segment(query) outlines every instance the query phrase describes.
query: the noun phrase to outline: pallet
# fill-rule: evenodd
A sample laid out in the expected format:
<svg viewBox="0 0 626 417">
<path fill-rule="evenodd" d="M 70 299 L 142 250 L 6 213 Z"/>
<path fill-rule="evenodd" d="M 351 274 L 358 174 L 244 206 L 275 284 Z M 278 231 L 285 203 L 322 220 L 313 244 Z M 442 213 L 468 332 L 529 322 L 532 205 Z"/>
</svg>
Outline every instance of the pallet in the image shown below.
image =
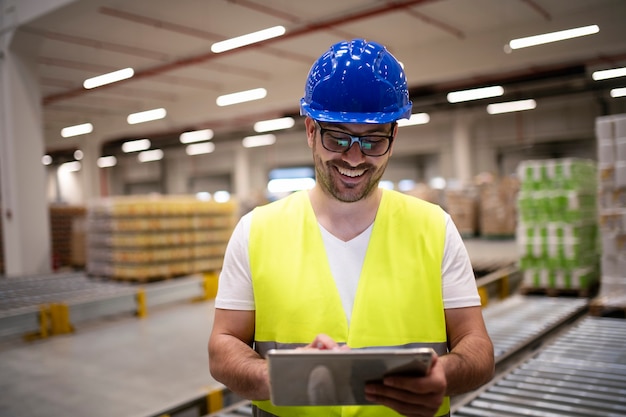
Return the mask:
<svg viewBox="0 0 626 417">
<path fill-rule="evenodd" d="M 600 317 L 626 318 L 626 294 L 619 294 L 619 296 L 613 297 L 608 297 L 606 296 L 593 299 L 589 306 L 589 311 L 590 315 Z"/>
<path fill-rule="evenodd" d="M 568 297 L 589 298 L 594 296 L 597 290 L 597 286 L 593 286 L 588 288 L 555 288 L 533 287 L 522 287 L 519 292 L 523 295 L 543 295 L 551 297 Z"/>
</svg>

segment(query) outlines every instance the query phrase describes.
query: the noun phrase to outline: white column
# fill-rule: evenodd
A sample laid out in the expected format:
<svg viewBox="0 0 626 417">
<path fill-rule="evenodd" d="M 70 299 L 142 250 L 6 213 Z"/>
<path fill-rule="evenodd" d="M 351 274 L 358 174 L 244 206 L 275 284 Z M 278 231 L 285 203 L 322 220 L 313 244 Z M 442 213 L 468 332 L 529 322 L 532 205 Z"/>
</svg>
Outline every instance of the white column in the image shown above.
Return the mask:
<svg viewBox="0 0 626 417">
<path fill-rule="evenodd" d="M 471 141 L 471 124 L 472 116 L 466 113 L 458 113 L 455 118 L 453 130 L 452 144 L 453 148 L 452 152 L 455 170 L 455 178 L 459 183 L 459 185 L 464 186 L 470 184 L 472 180 L 472 166 L 471 162 L 472 158 Z"/>
<path fill-rule="evenodd" d="M 83 157 L 81 164 L 82 186 L 83 186 L 82 193 L 84 202 L 88 202 L 101 196 L 100 169 L 97 165 L 97 160 L 100 155 L 100 142 L 94 137 L 89 137 L 89 136 L 81 140 L 80 148 L 83 152 Z"/>
<path fill-rule="evenodd" d="M 234 150 L 235 161 L 233 169 L 234 189 L 238 202 L 244 202 L 249 198 L 251 192 L 250 187 L 249 150 L 240 145 Z"/>
<path fill-rule="evenodd" d="M 36 58 L 37 42 L 26 34 L 17 38 L 12 30 L 1 35 L 0 84 L 0 182 L 5 269 L 5 275 L 24 275 L 51 272 L 51 244 L 48 205 L 46 199 L 46 174 L 41 159 L 45 151 L 42 123 L 42 109 Z"/>
</svg>

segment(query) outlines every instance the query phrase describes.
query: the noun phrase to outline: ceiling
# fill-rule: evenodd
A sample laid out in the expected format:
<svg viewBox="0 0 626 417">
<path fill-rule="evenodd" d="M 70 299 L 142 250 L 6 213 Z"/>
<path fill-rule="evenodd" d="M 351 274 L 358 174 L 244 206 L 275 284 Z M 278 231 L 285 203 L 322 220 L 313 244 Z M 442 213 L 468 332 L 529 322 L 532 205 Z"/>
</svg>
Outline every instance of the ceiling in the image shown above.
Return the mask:
<svg viewBox="0 0 626 417">
<path fill-rule="evenodd" d="M 50 151 L 80 147 L 86 140 L 97 140 L 101 143 L 139 137 L 176 136 L 186 130 L 213 128 L 216 141 L 250 132 L 254 121 L 298 114 L 305 79 L 312 62 L 334 42 L 359 36 L 382 43 L 404 64 L 416 112 L 444 106 L 447 91 L 501 83 L 511 98 L 535 93 L 573 89 L 605 88 L 608 84 L 593 83 L 588 75 L 591 69 L 626 66 L 626 0 L 423 0 L 386 1 L 376 0 L 177 0 L 77 0 L 21 27 L 17 34 L 39 41 L 38 61 L 43 102 L 46 148 Z M 601 26 L 599 34 L 506 53 L 504 47 L 510 39 L 594 24 Z M 215 42 L 281 24 L 288 30 L 282 37 L 219 54 L 211 53 L 210 46 Z M 220 95 L 264 86 L 269 92 L 264 100 L 224 107 L 216 106 L 216 98 Z M 82 89 L 84 79 L 128 67 L 136 69 L 133 79 L 92 90 Z M 167 109 L 167 118 L 135 126 L 126 123 L 127 114 L 160 107 Z M 61 138 L 61 128 L 87 122 L 94 124 L 94 133 L 74 138 Z"/>
</svg>

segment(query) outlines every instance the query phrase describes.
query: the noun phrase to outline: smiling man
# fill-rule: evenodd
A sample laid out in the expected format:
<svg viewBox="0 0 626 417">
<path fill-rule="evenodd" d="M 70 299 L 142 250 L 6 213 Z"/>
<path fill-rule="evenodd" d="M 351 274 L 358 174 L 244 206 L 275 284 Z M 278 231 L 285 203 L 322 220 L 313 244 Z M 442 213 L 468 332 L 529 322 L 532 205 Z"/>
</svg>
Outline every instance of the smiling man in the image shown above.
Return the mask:
<svg viewBox="0 0 626 417">
<path fill-rule="evenodd" d="M 234 392 L 252 401 L 255 416 L 449 416 L 449 397 L 477 388 L 492 378 L 494 368 L 493 347 L 484 324 L 472 267 L 460 236 L 450 216 L 439 207 L 413 197 L 377 186 L 393 153 L 398 119 L 411 117 L 411 107 L 404 70 L 394 56 L 378 43 L 356 39 L 332 45 L 312 66 L 305 85 L 305 94 L 300 103 L 316 172 L 316 184 L 311 190 L 298 192 L 252 211 L 240 220 L 229 242 L 219 283 L 213 329 L 209 343 L 210 373 Z M 431 347 L 438 353 L 427 376 L 394 375 L 366 386 L 364 395 L 373 405 L 344 407 L 336 406 L 279 407 L 271 403 L 266 353 L 270 348 L 301 348 L 315 349 L 400 348 Z"/>
</svg>

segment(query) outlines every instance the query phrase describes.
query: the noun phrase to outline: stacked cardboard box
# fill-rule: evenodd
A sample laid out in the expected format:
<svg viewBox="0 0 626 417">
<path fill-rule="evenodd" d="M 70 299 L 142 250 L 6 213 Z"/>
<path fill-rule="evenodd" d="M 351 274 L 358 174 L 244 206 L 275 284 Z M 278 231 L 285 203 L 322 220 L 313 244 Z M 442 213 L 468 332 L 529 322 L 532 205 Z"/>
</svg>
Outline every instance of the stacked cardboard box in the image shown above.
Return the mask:
<svg viewBox="0 0 626 417">
<path fill-rule="evenodd" d="M 596 163 L 590 160 L 573 158 L 560 159 L 532 160 L 522 162 L 518 168 L 518 175 L 521 181 L 521 188 L 518 199 L 518 217 L 517 241 L 520 252 L 520 266 L 524 273 L 523 287 L 527 290 L 539 289 L 558 292 L 568 290 L 585 297 L 597 282 L 599 251 L 597 246 Z"/>
<path fill-rule="evenodd" d="M 467 238 L 476 236 L 478 232 L 478 198 L 472 190 L 449 190 L 445 192 L 445 206 L 447 211 L 455 223 L 462 237 Z"/>
<path fill-rule="evenodd" d="M 517 218 L 517 198 L 520 185 L 518 179 L 511 177 L 503 177 L 481 184 L 480 189 L 480 205 L 479 224 L 480 234 L 486 238 L 514 238 L 516 232 Z"/>
<path fill-rule="evenodd" d="M 2 231 L 3 227 L 3 217 L 4 219 L 3 213 L 0 205 L 0 213 L 2 213 L 2 215 L 0 215 L 0 274 L 4 274 L 5 272 L 4 252 L 3 233 Z"/>
<path fill-rule="evenodd" d="M 601 265 L 600 291 L 599 296 L 611 299 L 619 298 L 626 299 L 626 114 L 601 117 L 596 120 L 596 131 L 598 150 L 598 200 L 600 235 L 602 250 Z"/>
<path fill-rule="evenodd" d="M 77 253 L 82 250 L 81 244 L 84 245 L 84 241 L 77 240 L 79 231 L 76 226 L 80 221 L 84 221 L 86 213 L 86 207 L 81 205 L 73 205 L 53 204 L 49 206 L 51 234 L 51 242 L 53 261 L 53 267 L 57 268 L 70 266 L 79 267 L 84 266 L 84 262 L 74 256 Z"/>
</svg>

